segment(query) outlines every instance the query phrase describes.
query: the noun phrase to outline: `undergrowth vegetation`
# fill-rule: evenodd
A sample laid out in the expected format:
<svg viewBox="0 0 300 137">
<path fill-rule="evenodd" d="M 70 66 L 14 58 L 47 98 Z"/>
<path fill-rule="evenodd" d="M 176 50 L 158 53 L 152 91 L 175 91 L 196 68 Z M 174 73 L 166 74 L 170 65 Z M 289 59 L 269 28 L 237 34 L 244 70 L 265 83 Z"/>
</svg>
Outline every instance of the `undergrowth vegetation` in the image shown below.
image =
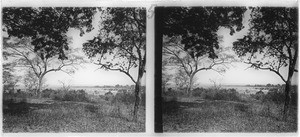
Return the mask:
<svg viewBox="0 0 300 137">
<path fill-rule="evenodd" d="M 237 92 L 236 89 L 197 88 L 191 91 L 192 96 L 186 95 L 183 91 L 170 89 L 166 92 L 163 93 L 163 127 L 165 132 L 297 132 L 297 87 L 293 87 L 291 91 L 292 97 L 289 111 L 288 112 L 286 121 L 283 119 L 284 93 L 284 88 L 271 88 L 266 94 L 260 91 L 255 94 L 245 94 Z"/>
<path fill-rule="evenodd" d="M 60 90 L 46 89 L 42 91 L 42 98 L 38 98 L 31 94 L 23 92 L 15 93 L 3 93 L 3 132 L 141 132 L 145 131 L 145 92 L 141 94 L 141 104 L 138 113 L 138 120 L 133 120 L 133 103 L 135 98 L 133 93 L 119 93 L 115 95 L 92 95 L 88 94 L 83 90 Z"/>
</svg>

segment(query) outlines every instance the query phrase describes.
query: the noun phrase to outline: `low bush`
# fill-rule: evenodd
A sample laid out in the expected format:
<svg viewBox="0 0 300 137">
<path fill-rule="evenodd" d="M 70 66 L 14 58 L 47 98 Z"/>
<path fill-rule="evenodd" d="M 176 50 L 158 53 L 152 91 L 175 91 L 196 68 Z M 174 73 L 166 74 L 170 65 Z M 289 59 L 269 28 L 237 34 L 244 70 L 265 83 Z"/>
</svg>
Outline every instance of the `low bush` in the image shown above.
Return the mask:
<svg viewBox="0 0 300 137">
<path fill-rule="evenodd" d="M 262 100 L 264 102 L 272 101 L 273 102 L 277 104 L 281 104 L 283 103 L 285 99 L 285 95 L 284 92 L 272 91 L 271 90 L 265 95 L 264 96 Z"/>
<path fill-rule="evenodd" d="M 87 105 L 86 104 L 85 109 L 86 112 L 90 112 L 94 113 L 98 112 L 98 107 L 93 105 Z"/>
<path fill-rule="evenodd" d="M 130 105 L 134 104 L 135 100 L 136 100 L 135 97 L 135 93 L 133 92 L 118 92 L 113 98 L 111 102 L 114 103 L 122 103 L 126 105 Z M 145 92 L 141 92 L 140 95 L 140 106 L 145 106 L 145 101 L 146 97 L 145 96 Z"/>
<path fill-rule="evenodd" d="M 256 98 L 254 99 L 261 100 L 263 102 L 272 102 L 276 104 L 283 104 L 285 100 L 285 93 L 284 88 L 280 87 L 276 88 L 269 89 L 269 92 L 265 94 L 258 94 L 259 92 L 255 93 L 257 94 L 252 94 L 251 97 Z M 291 91 L 290 89 L 291 95 L 291 105 L 293 106 L 297 106 L 297 99 L 298 97 L 297 92 L 297 88 L 296 86 L 292 86 Z"/>
<path fill-rule="evenodd" d="M 113 93 L 110 91 L 106 93 L 105 92 L 104 99 L 107 101 L 112 101 L 114 97 Z"/>
<path fill-rule="evenodd" d="M 259 116 L 272 117 L 278 119 L 282 118 L 283 115 L 282 114 L 283 110 L 281 109 L 283 109 L 282 104 L 277 104 L 273 102 L 263 102 L 261 103 L 255 103 L 251 104 L 249 112 L 253 113 L 254 114 L 261 115 Z"/>
<path fill-rule="evenodd" d="M 180 104 L 177 100 L 177 98 L 172 98 L 169 100 L 168 100 L 165 98 L 163 98 L 162 103 L 162 113 L 165 114 L 176 113 L 180 112 Z"/>
<path fill-rule="evenodd" d="M 89 100 L 87 96 L 87 93 L 83 90 L 72 90 L 65 92 L 65 93 L 63 97 L 62 101 L 72 101 L 85 102 L 89 102 Z"/>
<path fill-rule="evenodd" d="M 203 97 L 206 92 L 207 94 L 207 90 L 209 90 L 204 88 L 200 87 L 202 88 L 194 88 L 196 89 L 192 90 L 192 94 L 191 92 L 192 96 L 199 97 Z"/>
<path fill-rule="evenodd" d="M 46 89 L 42 91 L 42 97 L 46 98 L 50 98 L 54 100 L 65 101 L 70 101 L 85 102 L 89 102 L 89 99 L 86 92 L 83 90 L 74 90 L 64 91 L 59 89 L 57 90 L 50 89 Z"/>
<path fill-rule="evenodd" d="M 192 91 L 192 95 L 197 97 L 201 97 L 203 99 L 214 100 L 218 100 L 235 101 L 242 101 L 239 96 L 239 93 L 234 89 L 219 89 L 207 88 L 209 89 L 201 88 L 197 88 Z"/>
<path fill-rule="evenodd" d="M 42 90 L 42 94 L 41 94 L 43 98 L 51 98 L 52 95 L 57 92 L 57 90 L 49 89 L 44 89 L 46 90 Z"/>
<path fill-rule="evenodd" d="M 7 100 L 3 101 L 3 107 L 4 105 L 3 112 L 5 114 L 16 115 L 20 115 L 27 114 L 29 111 L 30 110 L 29 105 L 26 101 L 26 99 L 23 99 L 20 101 L 19 102 L 13 99 L 9 99 L 11 100 Z"/>
<path fill-rule="evenodd" d="M 162 93 L 164 94 L 161 95 L 166 96 L 170 96 L 174 97 L 181 96 L 186 96 L 186 93 L 184 89 L 175 89 L 177 90 L 170 88 L 168 88 L 168 90 Z"/>
<path fill-rule="evenodd" d="M 127 105 L 134 104 L 135 100 L 135 96 L 134 93 L 126 92 L 120 92 L 116 94 L 112 100 L 112 103 L 117 103 L 117 102 L 126 104 Z"/>
<path fill-rule="evenodd" d="M 236 111 L 249 112 L 250 107 L 249 106 L 249 105 L 238 103 L 239 104 L 235 104 L 234 108 Z"/>
</svg>

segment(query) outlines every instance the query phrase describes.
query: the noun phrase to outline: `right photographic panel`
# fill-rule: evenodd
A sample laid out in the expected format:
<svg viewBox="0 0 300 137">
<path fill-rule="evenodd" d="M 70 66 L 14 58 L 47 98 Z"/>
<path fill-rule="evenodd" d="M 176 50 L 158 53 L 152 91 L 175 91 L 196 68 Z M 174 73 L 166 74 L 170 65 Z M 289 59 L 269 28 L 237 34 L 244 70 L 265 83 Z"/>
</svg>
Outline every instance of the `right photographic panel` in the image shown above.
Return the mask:
<svg viewBox="0 0 300 137">
<path fill-rule="evenodd" d="M 298 7 L 156 7 L 155 12 L 156 76 L 155 125 L 156 132 L 278 132 L 297 132 L 298 64 Z"/>
</svg>

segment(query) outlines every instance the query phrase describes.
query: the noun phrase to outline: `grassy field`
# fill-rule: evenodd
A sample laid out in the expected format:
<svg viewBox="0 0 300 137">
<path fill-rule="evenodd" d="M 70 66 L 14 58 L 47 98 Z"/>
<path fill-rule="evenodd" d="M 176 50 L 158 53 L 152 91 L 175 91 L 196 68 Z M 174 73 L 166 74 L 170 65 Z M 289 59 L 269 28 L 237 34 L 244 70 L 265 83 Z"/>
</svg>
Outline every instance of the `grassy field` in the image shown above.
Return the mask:
<svg viewBox="0 0 300 137">
<path fill-rule="evenodd" d="M 175 97 L 165 96 L 163 106 L 163 131 L 166 132 L 297 132 L 297 108 L 294 106 L 290 109 L 288 118 L 286 121 L 282 119 L 282 104 L 277 104 L 271 101 L 263 101 L 255 99 L 249 95 L 250 96 L 236 94 L 240 98 L 232 97 L 233 100 L 229 100 L 227 96 L 233 96 L 228 94 L 224 100 L 218 94 L 218 99 L 197 97 L 187 97 L 179 96 Z M 225 94 L 223 94 L 224 98 Z"/>
<path fill-rule="evenodd" d="M 126 104 L 122 103 L 103 100 L 100 102 L 89 102 L 67 101 L 62 101 L 58 100 L 48 99 L 13 98 L 13 99 L 4 100 L 3 119 L 3 133 L 12 132 L 145 132 L 145 106 L 140 106 L 138 117 L 138 121 L 134 121 L 132 116 L 133 106 L 132 104 Z"/>
</svg>

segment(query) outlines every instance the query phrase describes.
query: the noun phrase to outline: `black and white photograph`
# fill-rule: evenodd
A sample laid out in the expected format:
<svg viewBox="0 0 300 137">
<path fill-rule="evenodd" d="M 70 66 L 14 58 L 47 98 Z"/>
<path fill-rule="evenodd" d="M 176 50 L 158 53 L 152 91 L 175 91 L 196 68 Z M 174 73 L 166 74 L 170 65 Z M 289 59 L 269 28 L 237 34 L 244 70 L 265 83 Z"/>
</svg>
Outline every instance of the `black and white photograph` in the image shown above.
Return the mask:
<svg viewBox="0 0 300 137">
<path fill-rule="evenodd" d="M 163 6 L 155 8 L 155 41 L 156 47 L 155 51 L 156 57 L 155 62 L 156 68 L 155 111 L 155 130 L 159 132 L 176 133 L 224 133 L 228 132 L 251 133 L 296 133 L 298 124 L 298 47 L 298 11 L 297 2 L 293 7 L 235 6 L 210 6 L 188 7 L 179 6 L 175 7 Z"/>
<path fill-rule="evenodd" d="M 2 7 L 2 80 L 3 90 L 2 94 L 3 100 L 2 120 L 3 126 L 2 133 L 73 133 L 87 133 L 145 132 L 145 104 L 146 44 L 146 8 L 142 7 L 33 7 Z"/>
</svg>

